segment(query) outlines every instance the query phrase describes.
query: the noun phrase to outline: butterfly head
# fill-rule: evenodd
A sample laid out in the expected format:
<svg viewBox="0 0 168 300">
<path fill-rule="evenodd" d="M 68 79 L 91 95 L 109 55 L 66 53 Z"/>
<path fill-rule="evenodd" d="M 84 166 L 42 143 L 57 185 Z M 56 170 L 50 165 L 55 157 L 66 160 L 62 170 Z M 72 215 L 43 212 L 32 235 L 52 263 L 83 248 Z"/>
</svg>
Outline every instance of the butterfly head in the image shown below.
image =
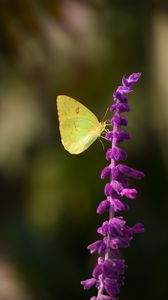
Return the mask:
<svg viewBox="0 0 168 300">
<path fill-rule="evenodd" d="M 99 124 L 99 128 L 100 134 L 101 135 L 102 131 L 103 133 L 105 129 L 107 124 L 107 121 L 101 121 Z"/>
</svg>

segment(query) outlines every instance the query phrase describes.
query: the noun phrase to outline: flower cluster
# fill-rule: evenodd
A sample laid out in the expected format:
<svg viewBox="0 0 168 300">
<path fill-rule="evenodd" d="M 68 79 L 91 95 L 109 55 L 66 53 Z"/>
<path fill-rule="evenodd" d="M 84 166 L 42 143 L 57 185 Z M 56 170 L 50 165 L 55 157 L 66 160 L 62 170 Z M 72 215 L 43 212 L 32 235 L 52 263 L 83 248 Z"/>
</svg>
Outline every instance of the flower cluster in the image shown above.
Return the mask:
<svg viewBox="0 0 168 300">
<path fill-rule="evenodd" d="M 98 215 L 109 211 L 109 220 L 103 222 L 102 226 L 98 228 L 97 232 L 100 234 L 101 238 L 87 247 L 91 253 L 98 252 L 99 256 L 97 263 L 92 273 L 92 278 L 80 282 L 86 290 L 94 286 L 96 287 L 98 291 L 97 296 L 92 297 L 91 300 L 118 300 L 120 289 L 124 282 L 124 274 L 127 267 L 124 259 L 121 258 L 120 249 L 129 247 L 129 246 L 134 234 L 144 232 L 144 226 L 140 222 L 132 227 L 127 226 L 126 222 L 123 217 L 115 214 L 128 209 L 128 204 L 122 198 L 135 199 L 137 195 L 137 190 L 133 188 L 129 188 L 128 179 L 130 177 L 137 179 L 143 178 L 144 174 L 143 172 L 136 170 L 120 162 L 127 160 L 127 153 L 117 145 L 121 142 L 130 139 L 130 134 L 121 128 L 121 126 L 127 126 L 127 119 L 120 113 L 129 112 L 130 108 L 128 104 L 128 98 L 125 96 L 132 91 L 132 85 L 138 81 L 141 75 L 140 73 L 134 73 L 128 77 L 123 77 L 122 81 L 122 85 L 117 88 L 113 95 L 114 101 L 115 103 L 109 108 L 114 113 L 110 122 L 112 130 L 107 131 L 105 136 L 107 140 L 111 142 L 111 146 L 106 153 L 106 158 L 109 163 L 101 172 L 101 179 L 109 178 L 109 182 L 105 186 L 104 193 L 107 198 L 99 203 L 97 210 Z"/>
</svg>

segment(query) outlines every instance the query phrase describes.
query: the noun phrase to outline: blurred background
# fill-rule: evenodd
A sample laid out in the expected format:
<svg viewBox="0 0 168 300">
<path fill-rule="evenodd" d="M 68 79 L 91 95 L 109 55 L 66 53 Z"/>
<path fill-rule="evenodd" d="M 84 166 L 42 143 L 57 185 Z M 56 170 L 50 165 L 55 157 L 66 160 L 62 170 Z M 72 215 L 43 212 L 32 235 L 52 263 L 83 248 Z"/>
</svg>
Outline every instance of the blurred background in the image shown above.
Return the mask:
<svg viewBox="0 0 168 300">
<path fill-rule="evenodd" d="M 96 230 L 106 216 L 100 217 L 96 215 L 97 204 L 104 198 L 103 192 L 104 184 L 98 175 L 106 164 L 104 151 L 99 142 L 95 142 L 87 151 L 78 156 L 74 156 L 65 151 L 60 140 L 55 100 L 57 95 L 66 94 L 79 100 L 96 114 L 101 121 L 107 107 L 112 104 L 112 94 L 120 82 L 123 75 L 142 71 L 142 78 L 134 88 L 135 92 L 129 96 L 132 112 L 128 115 L 130 131 L 134 139 L 122 146 L 129 152 L 128 165 L 144 171 L 147 176 L 140 182 L 131 181 L 131 185 L 140 191 L 136 202 L 131 202 L 129 212 L 123 213 L 129 225 L 142 221 L 145 225 L 145 233 L 134 238 L 131 248 L 123 250 L 123 254 L 129 267 L 126 273 L 126 283 L 121 292 L 121 299 L 167 299 L 168 262 L 167 257 L 168 249 L 167 202 L 168 170 L 168 31 L 168 2 L 160 0 L 88 0 L 84 1 L 28 0 L 0 0 L 0 188 L 1 192 L 0 203 L 0 300 L 43 300 L 88 299 L 95 294 L 94 290 L 84 292 L 79 281 L 89 277 L 96 260 L 96 255 L 91 256 L 86 248 L 88 244 L 97 239 Z"/>
</svg>

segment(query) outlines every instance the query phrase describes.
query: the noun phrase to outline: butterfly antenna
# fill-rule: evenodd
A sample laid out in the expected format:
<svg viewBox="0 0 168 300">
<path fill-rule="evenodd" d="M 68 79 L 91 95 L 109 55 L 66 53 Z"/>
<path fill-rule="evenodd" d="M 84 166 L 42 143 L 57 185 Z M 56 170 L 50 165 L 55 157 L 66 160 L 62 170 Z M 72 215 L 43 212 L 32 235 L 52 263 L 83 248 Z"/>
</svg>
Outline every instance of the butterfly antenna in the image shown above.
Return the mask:
<svg viewBox="0 0 168 300">
<path fill-rule="evenodd" d="M 98 139 L 100 142 L 102 146 L 103 150 L 105 150 L 104 144 L 103 143 L 101 139 L 102 138 L 98 138 Z"/>
<path fill-rule="evenodd" d="M 104 121 L 106 117 L 109 110 L 109 106 L 106 110 L 104 115 L 102 121 Z"/>
</svg>

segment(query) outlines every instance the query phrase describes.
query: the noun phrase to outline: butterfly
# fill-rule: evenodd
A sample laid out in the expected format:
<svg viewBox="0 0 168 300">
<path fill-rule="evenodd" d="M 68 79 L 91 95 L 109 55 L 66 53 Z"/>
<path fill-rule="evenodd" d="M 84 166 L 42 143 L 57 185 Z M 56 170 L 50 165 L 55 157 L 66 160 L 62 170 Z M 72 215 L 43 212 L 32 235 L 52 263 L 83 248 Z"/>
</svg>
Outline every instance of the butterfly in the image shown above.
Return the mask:
<svg viewBox="0 0 168 300">
<path fill-rule="evenodd" d="M 97 138 L 101 136 L 102 132 L 106 129 L 106 121 L 99 122 L 96 116 L 86 107 L 78 101 L 68 96 L 63 95 L 59 95 L 56 100 L 57 104 L 58 116 L 59 122 L 59 126 L 61 138 L 62 143 L 65 149 L 72 154 L 77 154 L 81 153 L 87 149 Z"/>
</svg>

